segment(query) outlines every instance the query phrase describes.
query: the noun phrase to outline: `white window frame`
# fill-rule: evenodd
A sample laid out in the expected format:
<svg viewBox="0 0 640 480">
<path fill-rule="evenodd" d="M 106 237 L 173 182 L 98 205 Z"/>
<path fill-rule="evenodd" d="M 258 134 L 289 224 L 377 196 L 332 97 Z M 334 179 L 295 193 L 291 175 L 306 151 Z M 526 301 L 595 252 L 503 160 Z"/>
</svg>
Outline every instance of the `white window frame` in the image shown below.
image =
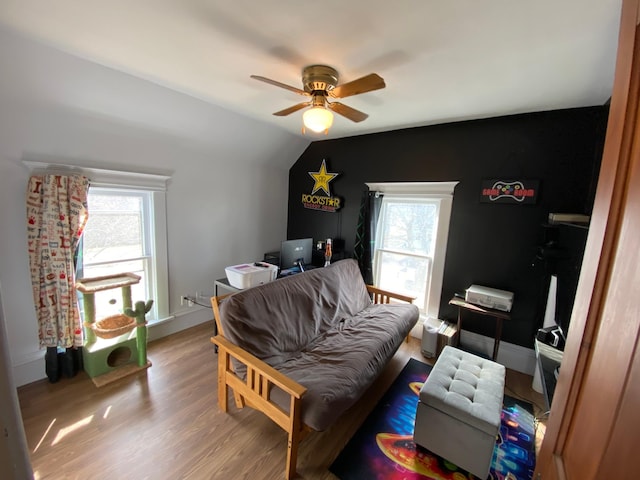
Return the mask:
<svg viewBox="0 0 640 480">
<path fill-rule="evenodd" d="M 149 230 L 152 234 L 149 240 L 155 261 L 150 271 L 152 278 L 148 279 L 150 287 L 155 289 L 153 311 L 147 317 L 147 321 L 151 325 L 163 322 L 173 318 L 169 311 L 168 253 L 167 242 L 167 220 L 166 197 L 167 182 L 171 177 L 163 175 L 83 167 L 72 165 L 24 161 L 23 163 L 32 171 L 44 173 L 79 174 L 90 178 L 90 187 L 98 187 L 112 189 L 146 191 L 150 192 L 150 213 L 147 217 L 150 223 Z"/>
<path fill-rule="evenodd" d="M 442 291 L 444 268 L 453 198 L 455 186 L 460 182 L 399 182 L 377 183 L 366 183 L 369 189 L 393 197 L 411 199 L 430 199 L 439 201 L 439 211 L 435 242 L 431 267 L 431 274 L 427 288 L 429 299 L 424 312 L 420 312 L 423 318 L 429 317 L 438 318 Z M 373 265 L 376 274 L 377 265 Z"/>
</svg>

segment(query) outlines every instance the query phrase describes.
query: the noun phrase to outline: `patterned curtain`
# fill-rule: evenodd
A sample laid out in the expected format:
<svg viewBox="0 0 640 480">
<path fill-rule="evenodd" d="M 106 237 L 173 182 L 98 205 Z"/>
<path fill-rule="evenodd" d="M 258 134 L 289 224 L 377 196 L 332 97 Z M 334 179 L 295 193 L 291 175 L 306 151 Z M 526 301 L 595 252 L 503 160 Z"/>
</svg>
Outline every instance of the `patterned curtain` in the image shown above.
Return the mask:
<svg viewBox="0 0 640 480">
<path fill-rule="evenodd" d="M 74 256 L 84 227 L 88 219 L 87 198 L 89 179 L 78 175 L 34 175 L 30 177 L 27 192 L 27 225 L 28 247 L 33 294 L 39 327 L 39 339 L 41 347 L 69 347 L 82 345 L 82 331 L 75 287 L 75 275 Z"/>
<path fill-rule="evenodd" d="M 358 262 L 365 283 L 369 284 L 373 284 L 373 254 L 375 250 L 375 242 L 378 218 L 382 202 L 383 194 L 371 191 L 367 188 L 363 193 L 361 203 L 357 227 L 356 238 L 354 246 L 354 257 Z"/>
</svg>

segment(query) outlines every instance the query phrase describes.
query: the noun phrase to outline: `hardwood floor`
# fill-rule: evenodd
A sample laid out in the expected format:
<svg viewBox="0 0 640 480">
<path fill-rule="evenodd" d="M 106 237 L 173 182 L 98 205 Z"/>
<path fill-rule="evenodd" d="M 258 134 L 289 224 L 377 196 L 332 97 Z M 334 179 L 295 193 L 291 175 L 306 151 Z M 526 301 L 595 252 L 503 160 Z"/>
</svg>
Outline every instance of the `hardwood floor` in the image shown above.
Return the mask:
<svg viewBox="0 0 640 480">
<path fill-rule="evenodd" d="M 153 366 L 147 370 L 98 389 L 83 371 L 71 379 L 62 379 L 54 385 L 45 380 L 18 388 L 18 392 L 35 479 L 238 479 L 249 478 L 253 480 L 284 478 L 286 434 L 263 415 L 248 408 L 239 411 L 231 401 L 229 414 L 219 412 L 217 405 L 216 378 L 216 355 L 209 339 L 214 327 L 210 322 L 151 343 L 148 350 Z M 412 339 L 411 343 L 404 343 L 370 391 L 328 431 L 310 434 L 300 445 L 297 471 L 301 479 L 336 479 L 327 469 L 411 356 L 431 364 L 421 354 L 418 340 Z M 508 370 L 506 394 L 522 397 L 542 406 L 542 396 L 531 389 L 531 376 Z"/>
</svg>

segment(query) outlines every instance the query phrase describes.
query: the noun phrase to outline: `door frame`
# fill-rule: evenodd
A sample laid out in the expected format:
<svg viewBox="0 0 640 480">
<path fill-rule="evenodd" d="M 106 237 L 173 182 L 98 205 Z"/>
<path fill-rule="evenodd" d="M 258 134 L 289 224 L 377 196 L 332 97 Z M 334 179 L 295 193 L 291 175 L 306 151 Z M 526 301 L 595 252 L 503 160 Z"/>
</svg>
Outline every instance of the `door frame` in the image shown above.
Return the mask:
<svg viewBox="0 0 640 480">
<path fill-rule="evenodd" d="M 628 187 L 631 166 L 633 137 L 638 129 L 638 94 L 640 83 L 640 36 L 637 29 L 640 13 L 639 0 L 623 0 L 615 76 L 604 149 L 596 195 L 566 346 L 544 438 L 538 457 L 534 478 L 549 480 L 568 478 L 564 466 L 563 453 L 576 412 L 576 407 L 591 362 L 598 331 L 602 318 L 602 311 L 607 300 L 607 289 L 614 264 L 618 239 L 623 221 L 624 204 Z"/>
</svg>

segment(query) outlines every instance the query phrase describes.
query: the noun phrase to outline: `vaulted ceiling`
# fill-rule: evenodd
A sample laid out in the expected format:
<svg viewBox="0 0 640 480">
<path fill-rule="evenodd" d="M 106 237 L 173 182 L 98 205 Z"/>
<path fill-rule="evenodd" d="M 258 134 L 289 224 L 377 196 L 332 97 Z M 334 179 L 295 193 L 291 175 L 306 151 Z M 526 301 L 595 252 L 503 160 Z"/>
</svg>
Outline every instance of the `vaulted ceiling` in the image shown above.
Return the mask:
<svg viewBox="0 0 640 480">
<path fill-rule="evenodd" d="M 108 1 L 88 0 L 4 0 L 0 9 L 0 25 L 70 54 L 129 74 L 301 135 L 302 111 L 282 118 L 271 114 L 305 100 L 290 91 L 250 79 L 251 74 L 261 75 L 302 89 L 301 68 L 311 64 L 326 64 L 338 69 L 341 84 L 375 71 L 384 78 L 387 88 L 341 100 L 345 104 L 369 114 L 369 118 L 358 124 L 338 116 L 328 135 L 306 133 L 309 140 L 349 136 L 408 127 L 526 112 L 604 104 L 611 95 L 621 0 L 481 0 L 360 0 L 312 2 L 305 0 L 114 0 Z"/>
</svg>

